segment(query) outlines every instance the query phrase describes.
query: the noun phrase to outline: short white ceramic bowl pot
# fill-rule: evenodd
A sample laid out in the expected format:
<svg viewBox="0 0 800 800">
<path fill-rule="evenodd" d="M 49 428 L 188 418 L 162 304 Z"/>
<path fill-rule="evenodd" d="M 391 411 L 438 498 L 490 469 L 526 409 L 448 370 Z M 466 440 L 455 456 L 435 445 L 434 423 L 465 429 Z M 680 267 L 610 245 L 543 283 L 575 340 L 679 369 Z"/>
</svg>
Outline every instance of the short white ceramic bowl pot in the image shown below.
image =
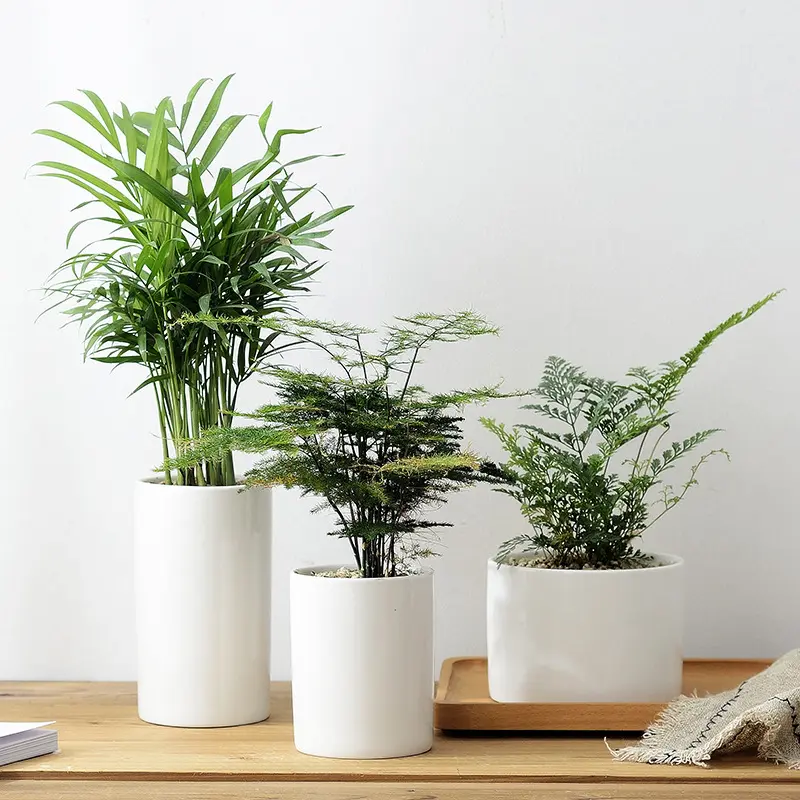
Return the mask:
<svg viewBox="0 0 800 800">
<path fill-rule="evenodd" d="M 270 708 L 271 491 L 264 489 L 243 490 L 238 486 L 210 487 L 167 486 L 157 481 L 140 481 L 136 488 L 134 513 L 135 573 L 139 716 L 147 722 L 179 727 L 215 727 L 248 724 L 268 718 Z"/>
<path fill-rule="evenodd" d="M 489 689 L 491 697 L 498 702 L 664 702 L 680 695 L 682 680 L 684 614 L 683 561 L 676 556 L 653 554 L 655 567 L 619 570 L 566 570 L 513 566 L 489 560 L 487 578 L 487 625 Z"/>
<path fill-rule="evenodd" d="M 338 758 L 367 759 L 415 755 L 431 749 L 433 734 L 433 573 L 428 569 L 412 575 L 387 578 L 347 578 L 323 577 L 313 573 L 337 571 L 338 565 L 296 570 L 290 576 L 291 651 L 294 736 L 296 749 L 306 754 Z"/>
</svg>

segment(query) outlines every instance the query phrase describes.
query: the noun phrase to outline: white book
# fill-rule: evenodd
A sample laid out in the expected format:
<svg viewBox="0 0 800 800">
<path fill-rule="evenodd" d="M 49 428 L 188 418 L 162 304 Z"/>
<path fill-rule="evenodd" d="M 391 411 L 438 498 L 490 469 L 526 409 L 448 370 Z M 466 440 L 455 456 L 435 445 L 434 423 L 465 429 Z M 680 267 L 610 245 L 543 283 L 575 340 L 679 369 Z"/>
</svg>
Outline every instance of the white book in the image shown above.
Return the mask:
<svg viewBox="0 0 800 800">
<path fill-rule="evenodd" d="M 44 727 L 54 723 L 50 722 L 0 722 L 0 767 L 15 762 L 55 752 L 58 748 L 57 731 Z"/>
</svg>

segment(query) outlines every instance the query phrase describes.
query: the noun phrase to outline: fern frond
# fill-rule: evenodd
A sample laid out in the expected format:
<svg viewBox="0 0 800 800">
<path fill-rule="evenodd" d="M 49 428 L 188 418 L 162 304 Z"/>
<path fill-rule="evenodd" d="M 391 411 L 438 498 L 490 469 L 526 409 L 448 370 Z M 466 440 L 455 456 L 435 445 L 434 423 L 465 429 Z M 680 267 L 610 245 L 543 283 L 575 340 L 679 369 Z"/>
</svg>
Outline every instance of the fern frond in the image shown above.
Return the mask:
<svg viewBox="0 0 800 800">
<path fill-rule="evenodd" d="M 541 553 L 549 565 L 564 568 L 638 566 L 643 557 L 633 542 L 665 513 L 679 503 L 696 481 L 697 472 L 710 457 L 726 451 L 712 450 L 690 468 L 688 480 L 677 489 L 662 485 L 662 475 L 719 431 L 709 428 L 663 448 L 662 440 L 672 430 L 675 412 L 672 407 L 684 378 L 718 337 L 748 319 L 777 296 L 774 292 L 743 311 L 735 313 L 701 338 L 697 345 L 677 360 L 664 362 L 659 368 L 633 367 L 626 372 L 627 384 L 593 377 L 565 359 L 553 356 L 547 359 L 536 393 L 543 401 L 522 407 L 560 425 L 555 431 L 539 423 L 523 423 L 510 428 L 486 417 L 480 422 L 497 437 L 507 454 L 507 461 L 496 469 L 504 475 L 504 484 L 496 489 L 516 499 L 533 532 L 509 540 L 502 545 L 497 558 L 506 559 L 522 546 Z M 661 511 L 651 520 L 649 496 L 661 486 Z"/>
</svg>

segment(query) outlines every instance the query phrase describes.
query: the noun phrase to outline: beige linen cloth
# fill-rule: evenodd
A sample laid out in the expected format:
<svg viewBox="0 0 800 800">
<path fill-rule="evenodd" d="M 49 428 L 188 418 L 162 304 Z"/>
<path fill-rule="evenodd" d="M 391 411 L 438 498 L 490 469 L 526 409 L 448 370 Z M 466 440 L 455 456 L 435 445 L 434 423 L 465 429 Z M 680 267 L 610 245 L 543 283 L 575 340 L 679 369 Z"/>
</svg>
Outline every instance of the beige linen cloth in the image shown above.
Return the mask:
<svg viewBox="0 0 800 800">
<path fill-rule="evenodd" d="M 735 689 L 706 697 L 682 696 L 670 704 L 643 735 L 640 744 L 613 751 L 615 759 L 658 764 L 691 764 L 703 766 L 714 756 L 756 747 L 759 757 L 800 768 L 800 648 L 789 652 L 762 672 L 745 681 Z"/>
</svg>

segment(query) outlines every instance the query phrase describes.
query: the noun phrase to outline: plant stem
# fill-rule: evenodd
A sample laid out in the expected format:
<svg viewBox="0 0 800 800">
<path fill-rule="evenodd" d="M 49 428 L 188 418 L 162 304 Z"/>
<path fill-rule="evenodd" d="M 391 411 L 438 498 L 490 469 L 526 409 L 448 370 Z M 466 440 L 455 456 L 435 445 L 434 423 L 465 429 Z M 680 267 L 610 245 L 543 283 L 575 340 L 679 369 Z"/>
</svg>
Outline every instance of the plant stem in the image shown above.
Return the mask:
<svg viewBox="0 0 800 800">
<path fill-rule="evenodd" d="M 153 384 L 158 412 L 162 447 L 162 453 L 165 463 L 170 457 L 165 416 L 165 412 L 164 403 L 156 381 Z M 165 469 L 164 474 L 164 483 L 167 485 L 172 485 L 172 477 L 169 469 Z M 150 376 L 153 377 L 152 371 Z"/>
</svg>

